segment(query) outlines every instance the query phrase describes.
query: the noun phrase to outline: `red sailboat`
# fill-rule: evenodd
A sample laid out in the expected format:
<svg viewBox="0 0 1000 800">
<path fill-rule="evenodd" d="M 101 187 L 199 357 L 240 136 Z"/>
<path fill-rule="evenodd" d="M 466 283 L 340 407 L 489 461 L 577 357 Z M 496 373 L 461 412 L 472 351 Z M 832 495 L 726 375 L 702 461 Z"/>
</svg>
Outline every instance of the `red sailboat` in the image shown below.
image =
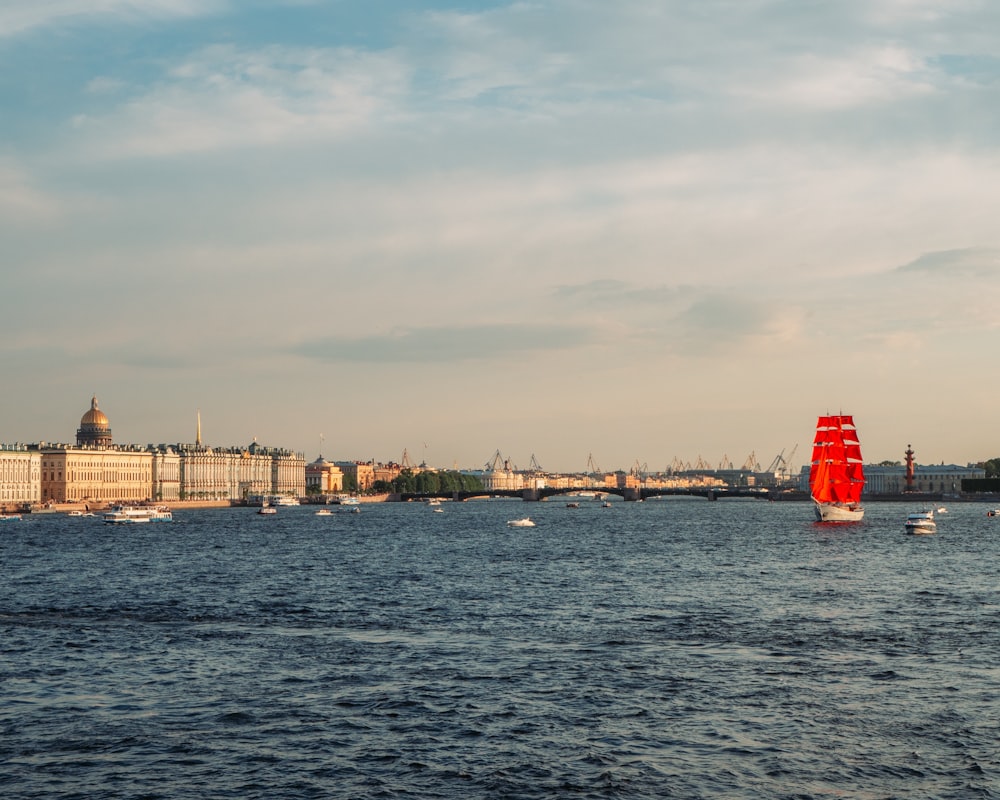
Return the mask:
<svg viewBox="0 0 1000 800">
<path fill-rule="evenodd" d="M 817 520 L 825 522 L 851 522 L 863 519 L 864 509 L 861 504 L 861 496 L 864 485 L 863 463 L 858 435 L 851 415 L 828 415 L 819 417 L 814 440 L 809 483 Z"/>
</svg>

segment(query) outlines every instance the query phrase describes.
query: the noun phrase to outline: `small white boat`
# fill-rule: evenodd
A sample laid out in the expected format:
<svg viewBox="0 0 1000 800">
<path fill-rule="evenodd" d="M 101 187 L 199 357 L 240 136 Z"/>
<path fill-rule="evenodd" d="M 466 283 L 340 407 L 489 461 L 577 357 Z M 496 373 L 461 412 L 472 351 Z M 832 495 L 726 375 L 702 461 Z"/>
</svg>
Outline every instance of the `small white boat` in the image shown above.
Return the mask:
<svg viewBox="0 0 1000 800">
<path fill-rule="evenodd" d="M 22 518 L 20 514 L 10 514 L 4 513 L 0 515 L 0 522 L 13 521 L 19 520 Z"/>
<path fill-rule="evenodd" d="M 535 527 L 535 522 L 529 517 L 524 517 L 524 518 L 513 520 L 508 520 L 507 523 L 508 527 Z"/>
<path fill-rule="evenodd" d="M 256 514 L 263 515 L 273 515 L 277 514 L 277 508 L 268 504 L 263 504 Z"/>
<path fill-rule="evenodd" d="M 934 520 L 933 511 L 928 510 L 926 511 L 914 512 L 909 514 L 904 524 L 907 533 L 918 534 L 930 534 L 936 532 L 936 524 Z"/>
<path fill-rule="evenodd" d="M 327 516 L 332 515 L 333 512 L 331 510 L 323 508 L 315 512 L 315 515 L 320 516 Z"/>
<path fill-rule="evenodd" d="M 166 506 L 134 506 L 116 505 L 103 515 L 104 522 L 115 524 L 131 524 L 172 521 L 172 512 Z"/>
</svg>

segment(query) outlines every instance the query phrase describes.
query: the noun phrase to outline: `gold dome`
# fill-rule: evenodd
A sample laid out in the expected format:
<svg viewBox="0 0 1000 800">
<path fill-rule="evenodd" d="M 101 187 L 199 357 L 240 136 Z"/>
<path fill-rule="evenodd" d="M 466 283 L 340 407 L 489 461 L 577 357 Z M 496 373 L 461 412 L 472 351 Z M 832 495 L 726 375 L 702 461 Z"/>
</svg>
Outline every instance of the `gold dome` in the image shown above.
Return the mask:
<svg viewBox="0 0 1000 800">
<path fill-rule="evenodd" d="M 96 396 L 93 396 L 90 410 L 84 414 L 80 421 L 81 428 L 107 428 L 109 425 L 109 421 L 106 415 L 98 408 Z"/>
</svg>

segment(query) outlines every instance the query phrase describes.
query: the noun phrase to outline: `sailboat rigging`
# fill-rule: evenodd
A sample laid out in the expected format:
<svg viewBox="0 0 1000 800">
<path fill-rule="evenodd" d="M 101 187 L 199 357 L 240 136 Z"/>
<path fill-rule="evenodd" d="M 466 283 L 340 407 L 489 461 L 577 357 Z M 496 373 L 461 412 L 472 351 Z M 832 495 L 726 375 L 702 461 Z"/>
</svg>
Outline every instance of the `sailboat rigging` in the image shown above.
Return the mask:
<svg viewBox="0 0 1000 800">
<path fill-rule="evenodd" d="M 863 520 L 864 509 L 861 503 L 861 496 L 865 482 L 860 444 L 853 417 L 849 415 L 826 415 L 818 418 L 813 447 L 809 484 L 817 520 L 825 522 L 850 522 Z"/>
</svg>

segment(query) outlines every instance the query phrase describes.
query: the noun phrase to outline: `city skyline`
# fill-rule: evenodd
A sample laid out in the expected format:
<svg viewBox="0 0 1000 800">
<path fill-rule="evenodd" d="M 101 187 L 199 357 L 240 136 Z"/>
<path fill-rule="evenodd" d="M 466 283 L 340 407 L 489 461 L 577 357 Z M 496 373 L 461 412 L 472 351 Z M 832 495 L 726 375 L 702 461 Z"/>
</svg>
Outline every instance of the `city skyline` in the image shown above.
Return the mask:
<svg viewBox="0 0 1000 800">
<path fill-rule="evenodd" d="M 771 459 L 753 451 L 744 459 L 731 459 L 726 453 L 718 463 L 711 463 L 700 454 L 694 459 L 675 456 L 662 466 L 636 460 L 633 464 L 603 466 L 594 453 L 588 453 L 585 465 L 577 468 L 549 469 L 539 462 L 534 453 L 523 463 L 498 447 L 484 462 L 476 464 L 439 464 L 426 461 L 426 449 L 423 457 L 410 453 L 405 446 L 398 457 L 379 455 L 364 458 L 339 456 L 336 452 L 324 451 L 325 436 L 320 435 L 318 449 L 312 454 L 274 442 L 258 442 L 256 438 L 242 442 L 222 442 L 203 439 L 200 412 L 196 414 L 195 435 L 192 439 L 178 438 L 166 441 L 119 441 L 114 439 L 114 426 L 99 404 L 96 394 L 83 416 L 73 439 L 52 438 L 35 441 L 0 441 L 0 447 L 79 447 L 81 432 L 93 427 L 93 413 L 98 412 L 102 436 L 107 440 L 96 443 L 83 442 L 87 446 L 122 448 L 140 450 L 147 448 L 204 448 L 221 452 L 237 451 L 247 447 L 259 446 L 267 450 L 279 450 L 286 453 L 300 453 L 307 462 L 325 460 L 343 464 L 350 463 L 396 464 L 415 467 L 424 466 L 437 470 L 457 469 L 464 471 L 496 469 L 530 472 L 536 469 L 552 474 L 580 474 L 630 472 L 639 467 L 643 474 L 662 474 L 679 470 L 712 472 L 737 471 L 783 473 L 786 478 L 795 478 L 808 466 L 812 445 L 806 447 L 804 454 L 798 457 L 798 446 L 780 451 Z M 914 459 L 918 466 L 933 468 L 937 464 Z M 882 459 L 881 461 L 902 464 L 903 459 Z M 969 460 L 951 465 L 959 466 L 977 463 Z M 866 458 L 865 463 L 872 466 L 881 462 Z"/>
<path fill-rule="evenodd" d="M 360 4 L 173 0 L 39 3 L 12 0 L 0 8 L 0 234 L 2 240 L 0 442 L 72 440 L 75 423 L 93 394 L 111 419 L 116 442 L 193 442 L 199 409 L 207 441 L 221 446 L 252 441 L 350 460 L 410 458 L 444 468 L 481 466 L 497 449 L 523 468 L 533 456 L 549 472 L 583 472 L 590 456 L 604 469 L 665 468 L 673 460 L 741 463 L 753 452 L 764 467 L 780 452 L 806 462 L 817 415 L 841 411 L 855 415 L 866 461 L 900 460 L 910 443 L 924 464 L 978 462 L 1000 454 L 994 431 L 1000 275 L 998 105 L 1000 10 L 984 4 L 889 0 L 807 7 L 775 1 L 734 7 L 716 2 L 383 2 L 377 10 Z"/>
</svg>

